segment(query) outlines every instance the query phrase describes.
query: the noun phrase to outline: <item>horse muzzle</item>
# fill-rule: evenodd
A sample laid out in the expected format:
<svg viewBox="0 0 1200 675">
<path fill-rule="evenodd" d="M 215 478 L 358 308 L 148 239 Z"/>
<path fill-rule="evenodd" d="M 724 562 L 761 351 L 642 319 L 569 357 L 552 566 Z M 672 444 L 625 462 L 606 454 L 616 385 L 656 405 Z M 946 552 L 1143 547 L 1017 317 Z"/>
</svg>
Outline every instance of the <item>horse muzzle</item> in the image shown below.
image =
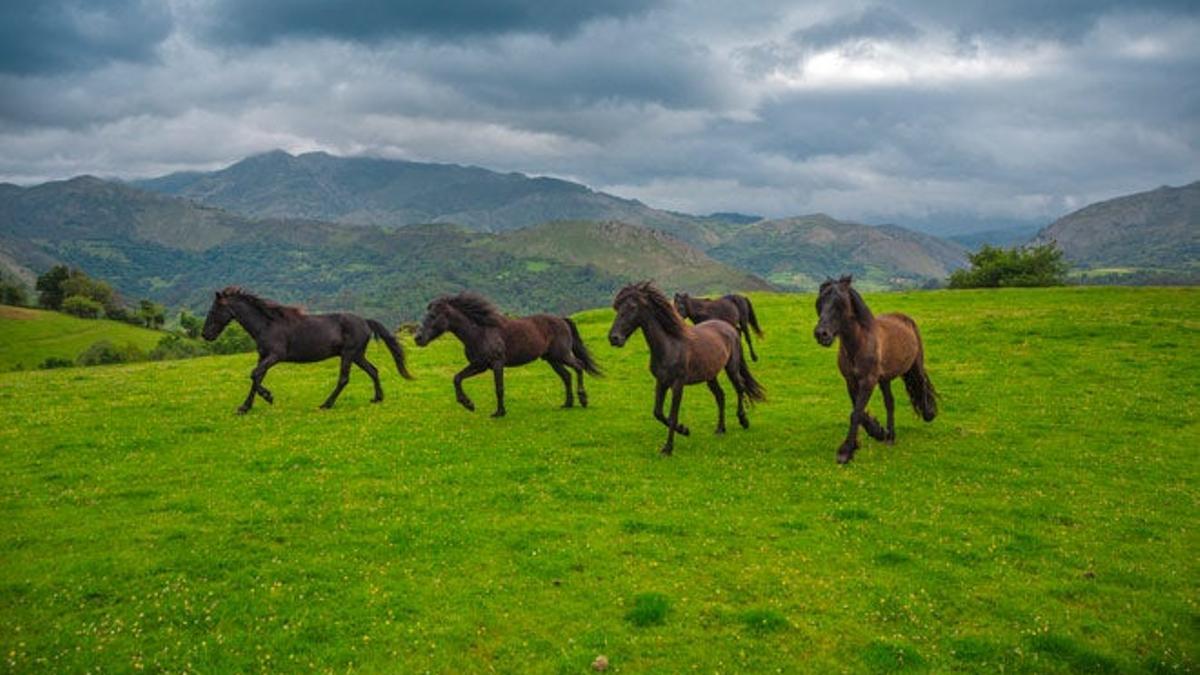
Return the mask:
<svg viewBox="0 0 1200 675">
<path fill-rule="evenodd" d="M 834 335 L 828 331 L 819 328 L 814 330 L 814 337 L 819 344 L 824 347 L 828 347 L 832 345 L 834 340 Z"/>
<path fill-rule="evenodd" d="M 421 332 L 419 332 L 414 335 L 414 341 L 417 346 L 422 347 L 426 346 L 430 340 Z"/>
<path fill-rule="evenodd" d="M 622 336 L 617 333 L 610 333 L 608 337 L 611 346 L 619 348 L 623 346 L 626 342 L 626 338 Z"/>
</svg>

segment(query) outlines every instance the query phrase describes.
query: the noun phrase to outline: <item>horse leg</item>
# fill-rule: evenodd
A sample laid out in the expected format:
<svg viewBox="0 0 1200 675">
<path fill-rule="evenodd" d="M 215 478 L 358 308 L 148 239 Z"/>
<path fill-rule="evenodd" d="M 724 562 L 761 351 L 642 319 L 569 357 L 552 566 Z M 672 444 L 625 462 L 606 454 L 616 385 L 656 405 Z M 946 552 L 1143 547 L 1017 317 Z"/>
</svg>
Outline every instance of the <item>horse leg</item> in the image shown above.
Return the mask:
<svg viewBox="0 0 1200 675">
<path fill-rule="evenodd" d="M 855 450 L 859 447 L 857 435 L 859 426 L 864 424 L 865 419 L 870 417 L 866 414 L 866 407 L 873 392 L 876 382 L 871 378 L 865 378 L 856 382 L 856 393 L 853 410 L 850 416 L 850 422 L 847 436 L 839 450 L 837 456 L 838 463 L 844 464 L 852 460 Z"/>
<path fill-rule="evenodd" d="M 865 408 L 862 412 L 862 426 L 872 438 L 882 441 L 886 439 L 886 435 L 882 426 Z M 852 384 L 848 379 L 847 386 L 849 396 L 852 406 L 855 404 L 857 393 L 856 385 Z M 856 439 L 855 450 L 859 447 Z"/>
<path fill-rule="evenodd" d="M 260 397 L 269 404 L 273 404 L 273 396 L 271 392 L 266 388 L 260 384 L 257 388 L 257 392 Z"/>
<path fill-rule="evenodd" d="M 751 334 L 744 318 L 741 321 L 740 333 L 744 336 L 749 352 L 752 361 L 757 361 L 758 359 L 752 343 Z"/>
<path fill-rule="evenodd" d="M 881 380 L 879 385 L 883 398 L 886 410 L 886 431 L 883 441 L 890 445 L 894 443 L 895 436 L 894 427 L 894 400 L 891 388 L 891 380 Z"/>
<path fill-rule="evenodd" d="M 465 379 L 479 374 L 487 370 L 488 366 L 471 363 L 455 375 L 453 380 L 456 394 L 456 400 L 465 408 L 470 411 L 474 411 L 475 407 L 473 403 L 462 388 L 462 383 Z"/>
<path fill-rule="evenodd" d="M 495 418 L 505 416 L 506 412 L 504 402 L 503 362 L 498 362 L 492 366 L 494 375 L 495 391 L 497 402 L 497 408 L 491 416 Z"/>
<path fill-rule="evenodd" d="M 343 353 L 341 360 L 338 380 L 334 389 L 326 400 L 319 408 L 328 409 L 332 408 L 341 392 L 348 382 L 350 367 L 353 358 L 348 354 Z"/>
<path fill-rule="evenodd" d="M 676 432 L 678 417 L 684 386 L 682 380 L 672 385 L 672 396 L 668 427 L 668 438 L 660 453 L 670 456 L 673 451 L 674 435 Z"/>
<path fill-rule="evenodd" d="M 565 401 L 562 408 L 572 408 L 574 404 L 574 399 L 571 386 L 571 379 L 570 374 L 564 366 L 559 362 L 547 360 L 552 368 L 558 375 L 563 382 L 565 390 Z M 584 402 L 581 399 L 581 404 Z"/>
<path fill-rule="evenodd" d="M 237 414 L 244 414 L 252 408 L 255 396 L 262 387 L 261 383 L 268 369 L 281 359 L 273 354 L 269 354 L 265 356 L 262 356 L 250 376 L 252 381 L 248 396 L 244 402 L 237 410 Z"/>
<path fill-rule="evenodd" d="M 736 355 L 726 363 L 725 370 L 728 378 L 734 387 L 737 397 L 737 416 L 740 426 L 744 429 L 748 429 L 750 425 L 745 408 L 745 384 L 741 377 L 740 368 Z"/>
<path fill-rule="evenodd" d="M 668 384 L 661 382 L 656 382 L 654 414 L 655 419 L 659 421 L 666 426 L 670 426 L 670 423 L 663 410 L 665 394 L 668 388 Z M 674 428 L 677 433 L 686 436 L 690 435 L 690 430 L 685 426 L 681 424 L 677 424 Z"/>
<path fill-rule="evenodd" d="M 371 377 L 374 385 L 375 394 L 372 403 L 382 402 L 384 396 L 377 368 L 365 357 L 365 352 L 354 359 L 354 363 Z"/>
<path fill-rule="evenodd" d="M 707 384 L 714 397 L 718 411 L 718 422 L 715 433 L 720 434 L 724 434 L 726 430 L 725 425 L 725 395 L 718 381 L 715 378 L 708 381 Z"/>
<path fill-rule="evenodd" d="M 584 375 L 583 364 L 573 354 L 569 354 L 567 358 L 562 361 L 576 371 L 577 391 L 580 406 L 586 408 L 588 404 L 587 394 L 584 385 Z"/>
</svg>

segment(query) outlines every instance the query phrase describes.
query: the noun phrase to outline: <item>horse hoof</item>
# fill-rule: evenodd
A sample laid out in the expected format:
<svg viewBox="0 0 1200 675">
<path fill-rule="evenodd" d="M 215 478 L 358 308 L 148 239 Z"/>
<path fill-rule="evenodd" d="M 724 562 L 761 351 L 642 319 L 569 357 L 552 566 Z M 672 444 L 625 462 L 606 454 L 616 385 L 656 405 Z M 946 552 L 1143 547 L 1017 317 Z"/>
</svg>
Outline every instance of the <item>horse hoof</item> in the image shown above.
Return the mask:
<svg viewBox="0 0 1200 675">
<path fill-rule="evenodd" d="M 838 452 L 837 457 L 837 463 L 843 465 L 849 463 L 853 458 L 853 450 L 842 449 Z"/>
<path fill-rule="evenodd" d="M 241 415 L 245 415 L 249 410 L 249 408 L 243 406 L 238 408 L 237 407 L 236 414 Z"/>
<path fill-rule="evenodd" d="M 500 418 L 505 416 L 506 415 L 506 411 L 502 410 L 497 410 L 490 416 L 493 418 Z"/>
<path fill-rule="evenodd" d="M 740 425 L 743 429 L 749 429 L 750 425 L 748 418 L 744 417 L 739 417 L 738 421 Z"/>
<path fill-rule="evenodd" d="M 587 408 L 588 406 L 588 402 L 586 397 L 582 395 L 579 398 L 579 403 L 582 408 Z"/>
<path fill-rule="evenodd" d="M 667 445 L 660 450 L 660 454 L 664 456 L 671 456 L 673 453 L 673 446 Z"/>
<path fill-rule="evenodd" d="M 268 392 L 261 392 L 261 396 L 264 401 L 269 404 L 273 404 L 273 396 Z"/>
<path fill-rule="evenodd" d="M 459 403 L 467 410 L 473 412 L 475 411 L 475 406 L 471 401 L 467 400 L 459 400 Z"/>
<path fill-rule="evenodd" d="M 329 404 L 325 403 L 321 405 L 318 407 L 321 409 L 327 410 L 333 408 L 332 404 Z"/>
<path fill-rule="evenodd" d="M 726 429 L 723 427 L 719 427 L 715 430 L 714 434 L 717 435 L 723 435 L 726 433 Z"/>
<path fill-rule="evenodd" d="M 689 436 L 690 432 L 689 428 L 683 425 L 679 425 L 676 429 L 677 433 L 683 436 Z"/>
<path fill-rule="evenodd" d="M 382 396 L 378 398 L 373 398 L 370 403 L 379 403 L 383 401 L 383 400 Z"/>
<path fill-rule="evenodd" d="M 568 403 L 564 403 L 561 407 L 563 409 L 569 409 L 574 407 L 574 404 L 570 402 L 566 402 Z"/>
</svg>

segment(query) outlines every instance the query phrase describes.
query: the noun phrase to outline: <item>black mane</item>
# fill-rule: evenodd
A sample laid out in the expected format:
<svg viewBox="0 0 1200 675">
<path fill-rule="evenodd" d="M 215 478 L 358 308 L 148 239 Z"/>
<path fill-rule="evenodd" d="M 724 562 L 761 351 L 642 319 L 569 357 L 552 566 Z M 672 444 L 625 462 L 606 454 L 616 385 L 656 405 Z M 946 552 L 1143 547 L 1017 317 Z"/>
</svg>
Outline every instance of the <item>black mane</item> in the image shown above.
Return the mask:
<svg viewBox="0 0 1200 675">
<path fill-rule="evenodd" d="M 225 298 L 239 298 L 245 301 L 269 317 L 279 319 L 301 318 L 306 314 L 300 307 L 285 305 L 256 295 L 238 286 L 228 286 L 219 293 Z"/>
<path fill-rule="evenodd" d="M 668 334 L 674 337 L 682 337 L 685 331 L 685 323 L 671 301 L 649 281 L 644 281 L 628 285 L 618 292 L 614 300 L 614 309 L 628 298 L 633 297 L 643 301 L 650 310 L 653 317 Z"/>
<path fill-rule="evenodd" d="M 470 292 L 462 292 L 453 296 L 445 296 L 439 300 L 445 303 L 461 312 L 474 323 L 481 326 L 498 326 L 504 317 L 495 306 L 483 296 Z"/>
</svg>

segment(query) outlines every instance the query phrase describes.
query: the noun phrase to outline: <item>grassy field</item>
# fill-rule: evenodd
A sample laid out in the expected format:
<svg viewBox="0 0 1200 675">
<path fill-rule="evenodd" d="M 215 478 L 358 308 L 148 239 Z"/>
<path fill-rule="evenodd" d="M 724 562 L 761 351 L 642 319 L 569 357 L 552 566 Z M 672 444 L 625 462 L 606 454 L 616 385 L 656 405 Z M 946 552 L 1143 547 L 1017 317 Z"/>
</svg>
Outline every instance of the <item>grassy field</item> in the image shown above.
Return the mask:
<svg viewBox="0 0 1200 675">
<path fill-rule="evenodd" d="M 35 368 L 49 356 L 73 360 L 93 343 L 105 339 L 119 346 L 131 343 L 144 351 L 150 351 L 157 343 L 164 333 L 114 321 L 80 319 L 62 313 L 0 305 L 0 371 Z"/>
<path fill-rule="evenodd" d="M 386 367 L 386 402 L 371 405 L 369 380 L 357 371 L 335 410 L 316 410 L 336 379 L 334 363 L 277 366 L 266 380 L 277 401 L 237 418 L 252 355 L 0 376 L 0 667 L 11 671 L 154 670 L 213 672 L 264 670 L 587 672 L 596 655 L 607 655 L 611 672 L 880 671 L 1188 672 L 1200 668 L 1200 414 L 1200 293 L 1195 289 L 1065 289 L 869 294 L 874 309 L 908 311 L 924 330 L 931 376 L 944 395 L 940 418 L 928 425 L 902 409 L 894 448 L 866 439 L 853 465 L 833 462 L 850 411 L 832 352 L 812 342 L 812 296 L 754 296 L 766 333 L 755 370 L 772 398 L 751 411 L 752 429 L 713 437 L 714 407 L 706 389 L 689 388 L 681 415 L 694 434 L 678 440 L 673 459 L 658 456 L 665 430 L 650 418 L 652 386 L 640 337 L 620 351 L 606 346 L 609 311 L 586 312 L 579 325 L 609 376 L 590 383 L 591 409 L 561 410 L 558 378 L 541 363 L 508 372 L 508 418 L 491 420 L 491 382 L 480 377 L 467 384 L 482 413 L 469 414 L 454 403 L 450 379 L 463 357 L 452 337 L 410 352 L 415 381 L 406 383 Z"/>
</svg>

